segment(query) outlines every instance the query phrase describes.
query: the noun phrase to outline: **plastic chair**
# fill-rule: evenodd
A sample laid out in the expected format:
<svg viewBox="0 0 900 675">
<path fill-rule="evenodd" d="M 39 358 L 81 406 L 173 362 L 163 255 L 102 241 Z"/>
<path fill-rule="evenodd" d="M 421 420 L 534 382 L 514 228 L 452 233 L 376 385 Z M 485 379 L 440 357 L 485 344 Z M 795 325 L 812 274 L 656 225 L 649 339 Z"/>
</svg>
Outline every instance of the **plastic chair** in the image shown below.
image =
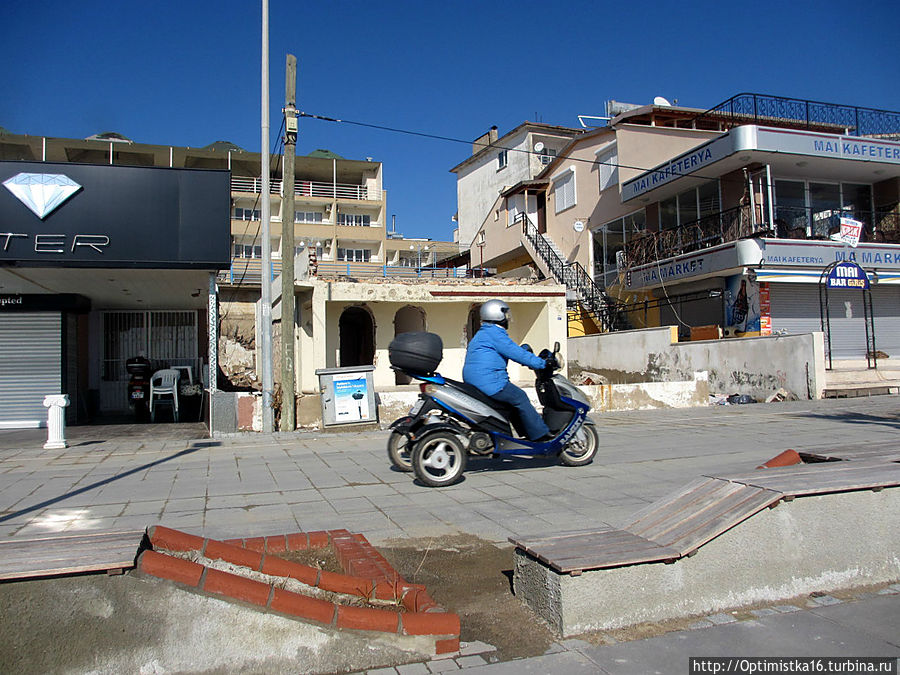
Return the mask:
<svg viewBox="0 0 900 675">
<path fill-rule="evenodd" d="M 174 369 L 163 369 L 155 372 L 151 378 L 150 385 L 150 406 L 151 422 L 155 422 L 155 407 L 160 403 L 172 406 L 174 422 L 178 422 L 179 416 L 178 389 L 178 382 L 180 375 L 179 371 Z M 155 400 L 159 397 L 159 401 Z"/>
</svg>

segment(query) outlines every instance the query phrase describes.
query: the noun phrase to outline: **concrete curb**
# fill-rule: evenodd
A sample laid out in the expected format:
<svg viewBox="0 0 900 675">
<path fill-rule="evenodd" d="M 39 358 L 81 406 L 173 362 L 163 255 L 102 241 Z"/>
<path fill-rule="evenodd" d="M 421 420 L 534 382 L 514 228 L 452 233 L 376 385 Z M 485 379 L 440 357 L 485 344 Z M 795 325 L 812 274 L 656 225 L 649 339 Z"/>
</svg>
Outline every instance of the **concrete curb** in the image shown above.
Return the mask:
<svg viewBox="0 0 900 675">
<path fill-rule="evenodd" d="M 339 530 L 217 541 L 161 526 L 152 526 L 146 532 L 151 548 L 142 552 L 137 559 L 137 569 L 140 573 L 174 582 L 198 591 L 242 602 L 264 610 L 337 628 L 417 636 L 435 637 L 435 655 L 459 651 L 460 620 L 458 615 L 444 611 L 429 595 L 424 586 L 407 583 L 362 535 Z M 272 576 L 291 578 L 322 590 L 369 599 L 397 600 L 405 611 L 344 605 L 281 589 L 266 583 L 173 556 L 168 552 L 197 552 L 209 559 L 220 560 Z M 342 574 L 321 570 L 277 557 L 272 553 L 328 547 L 333 547 L 341 567 L 350 574 Z"/>
</svg>

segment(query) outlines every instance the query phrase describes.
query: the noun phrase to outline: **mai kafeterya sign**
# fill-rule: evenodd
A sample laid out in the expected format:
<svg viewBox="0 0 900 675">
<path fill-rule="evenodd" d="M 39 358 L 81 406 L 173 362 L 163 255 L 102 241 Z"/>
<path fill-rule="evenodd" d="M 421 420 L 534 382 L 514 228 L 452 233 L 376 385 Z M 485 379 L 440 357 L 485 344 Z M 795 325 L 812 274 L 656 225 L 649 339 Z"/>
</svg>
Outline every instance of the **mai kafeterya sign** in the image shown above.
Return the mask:
<svg viewBox="0 0 900 675">
<path fill-rule="evenodd" d="M 0 171 L 0 265 L 162 268 L 195 268 L 222 269 L 230 265 L 230 171 L 1 161 Z"/>
</svg>

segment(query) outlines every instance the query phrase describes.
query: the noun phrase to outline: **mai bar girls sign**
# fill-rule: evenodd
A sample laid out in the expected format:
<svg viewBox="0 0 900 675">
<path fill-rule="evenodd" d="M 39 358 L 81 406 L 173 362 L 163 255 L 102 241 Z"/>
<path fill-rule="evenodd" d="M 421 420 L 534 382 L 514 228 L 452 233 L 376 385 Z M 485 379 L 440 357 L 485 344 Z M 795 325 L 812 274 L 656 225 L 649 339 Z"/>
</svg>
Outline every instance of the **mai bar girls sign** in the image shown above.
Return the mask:
<svg viewBox="0 0 900 675">
<path fill-rule="evenodd" d="M 863 269 L 855 263 L 851 262 L 840 262 L 835 265 L 828 274 L 826 278 L 826 286 L 829 288 L 851 288 L 865 290 L 869 289 L 869 280 L 867 275 Z"/>
</svg>

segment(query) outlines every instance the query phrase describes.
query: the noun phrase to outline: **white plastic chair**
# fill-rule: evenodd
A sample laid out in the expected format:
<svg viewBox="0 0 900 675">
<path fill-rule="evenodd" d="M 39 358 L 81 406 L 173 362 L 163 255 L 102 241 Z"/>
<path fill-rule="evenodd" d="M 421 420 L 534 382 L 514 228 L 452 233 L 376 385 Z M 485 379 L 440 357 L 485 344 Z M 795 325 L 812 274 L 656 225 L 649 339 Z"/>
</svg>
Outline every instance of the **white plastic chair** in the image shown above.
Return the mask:
<svg viewBox="0 0 900 675">
<path fill-rule="evenodd" d="M 178 389 L 178 382 L 180 375 L 179 371 L 174 369 L 163 369 L 155 372 L 151 378 L 150 385 L 150 404 L 151 422 L 155 422 L 155 406 L 159 403 L 163 403 L 168 405 L 172 405 L 174 422 L 178 422 L 179 416 Z M 155 401 L 159 397 L 160 401 Z"/>
</svg>

